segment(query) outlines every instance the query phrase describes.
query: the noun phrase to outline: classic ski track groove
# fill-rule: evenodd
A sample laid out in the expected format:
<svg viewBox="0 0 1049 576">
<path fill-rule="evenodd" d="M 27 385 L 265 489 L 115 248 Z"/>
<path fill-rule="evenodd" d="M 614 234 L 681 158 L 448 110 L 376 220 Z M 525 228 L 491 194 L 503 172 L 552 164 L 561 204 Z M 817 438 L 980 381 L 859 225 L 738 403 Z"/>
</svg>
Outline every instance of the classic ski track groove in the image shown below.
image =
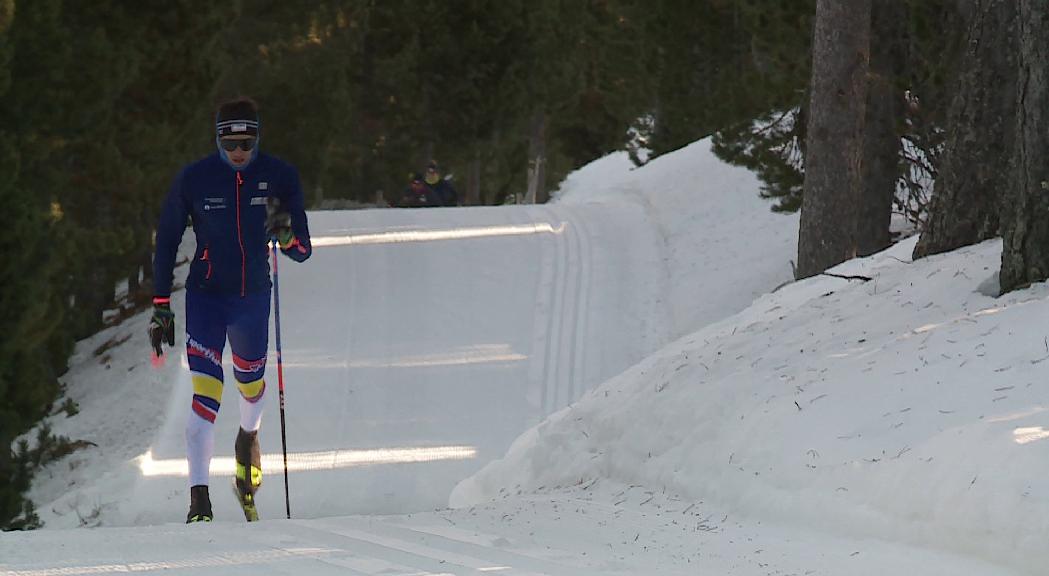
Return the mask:
<svg viewBox="0 0 1049 576">
<path fill-rule="evenodd" d="M 579 343 L 579 309 L 586 304 L 581 301 L 583 260 L 578 219 L 570 212 L 566 212 L 572 224 L 570 231 L 571 241 L 569 245 L 569 272 L 571 295 L 571 308 L 565 319 L 569 336 L 570 347 L 565 351 L 567 352 L 565 361 L 567 365 L 562 382 L 559 386 L 559 400 L 557 410 L 572 403 L 575 383 L 575 363 L 576 353 Z"/>
<path fill-rule="evenodd" d="M 581 305 L 580 298 L 582 283 L 582 257 L 577 220 L 571 212 L 566 210 L 564 213 L 569 224 L 566 228 L 569 238 L 564 242 L 566 254 L 565 296 L 565 310 L 561 318 L 560 329 L 563 344 L 559 351 L 559 369 L 555 393 L 555 404 L 551 411 L 557 411 L 571 403 L 573 386 L 575 352 L 578 342 L 578 310 Z"/>
<path fill-rule="evenodd" d="M 556 258 L 555 254 L 557 239 L 549 235 L 538 235 L 534 240 L 540 253 L 539 260 L 539 277 L 536 287 L 534 310 L 531 358 L 529 369 L 529 387 L 528 398 L 535 408 L 537 419 L 545 415 L 546 409 L 544 404 L 545 390 L 550 371 L 550 354 L 549 347 L 551 319 L 553 317 L 554 291 L 557 275 Z M 537 227 L 540 222 L 547 220 L 539 217 L 545 213 L 538 210 L 529 210 L 528 215 L 532 225 Z M 558 220 L 550 220 L 549 224 L 556 227 Z"/>
<path fill-rule="evenodd" d="M 358 542 L 363 542 L 415 558 L 421 558 L 467 569 L 469 573 L 523 576 L 543 575 L 550 576 L 598 576 L 609 572 L 564 564 L 541 558 L 488 546 L 484 546 L 381 520 L 370 520 L 363 517 L 341 518 L 336 521 L 319 520 L 311 521 L 309 527 Z M 483 569 L 502 567 L 508 568 L 490 572 Z"/>
<path fill-rule="evenodd" d="M 551 286 L 553 304 L 549 315 L 547 346 L 544 362 L 548 368 L 544 380 L 542 400 L 542 414 L 546 415 L 552 412 L 556 402 L 556 392 L 557 380 L 559 376 L 561 336 L 560 325 L 558 321 L 563 315 L 566 284 L 564 278 L 567 266 L 566 242 L 555 240 L 556 256 L 553 279 Z M 565 222 L 565 229 L 569 228 L 572 224 Z"/>
<path fill-rule="evenodd" d="M 581 267 L 578 294 L 580 305 L 577 310 L 575 356 L 572 363 L 573 367 L 572 397 L 569 399 L 569 403 L 576 401 L 586 392 L 590 375 L 586 360 L 588 353 L 590 311 L 591 305 L 591 278 L 594 259 L 593 246 L 590 230 L 586 222 L 586 217 L 570 210 L 581 228 L 578 236 L 581 252 Z"/>
</svg>

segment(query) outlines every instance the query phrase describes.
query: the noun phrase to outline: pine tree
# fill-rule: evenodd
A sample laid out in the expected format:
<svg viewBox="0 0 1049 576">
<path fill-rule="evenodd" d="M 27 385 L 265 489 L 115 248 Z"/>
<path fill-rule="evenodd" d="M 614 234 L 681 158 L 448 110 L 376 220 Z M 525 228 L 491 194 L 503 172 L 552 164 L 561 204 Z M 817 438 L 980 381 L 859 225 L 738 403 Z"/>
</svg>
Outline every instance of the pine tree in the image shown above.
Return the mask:
<svg viewBox="0 0 1049 576">
<path fill-rule="evenodd" d="M 54 288 L 60 278 L 59 251 L 69 247 L 59 236 L 60 225 L 47 188 L 37 185 L 59 184 L 61 175 L 45 174 L 40 168 L 62 144 L 54 129 L 62 123 L 55 111 L 36 103 L 57 74 L 50 66 L 61 66 L 68 53 L 62 47 L 66 39 L 60 25 L 60 1 L 43 0 L 19 5 L 17 14 L 11 2 L 0 2 L 0 127 L 0 195 L 8 212 L 10 234 L 17 239 L 17 250 L 7 250 L 0 264 L 0 529 L 23 527 L 33 508 L 20 494 L 28 487 L 30 471 L 10 449 L 14 439 L 44 415 L 58 393 L 56 368 L 63 366 L 69 350 L 68 336 L 60 332 L 64 309 Z M 35 82 L 24 81 L 26 77 L 39 79 Z"/>
<path fill-rule="evenodd" d="M 857 208 L 856 251 L 858 256 L 867 256 L 883 250 L 891 244 L 890 226 L 897 181 L 900 173 L 899 159 L 901 150 L 900 125 L 903 90 L 899 89 L 896 80 L 902 68 L 902 32 L 906 14 L 899 2 L 873 2 L 871 20 L 871 53 L 863 148 L 862 185 Z"/>
<path fill-rule="evenodd" d="M 948 251 L 996 236 L 999 231 L 999 208 L 1003 192 L 1011 183 L 1005 168 L 1011 164 L 1016 137 L 1017 50 L 1017 3 L 1010 0 L 972 0 L 966 46 L 950 110 L 948 138 L 927 226 L 914 250 L 915 258 Z"/>
<path fill-rule="evenodd" d="M 153 213 L 175 164 L 187 159 L 186 127 L 202 108 L 197 98 L 210 92 L 217 74 L 199 55 L 210 52 L 209 39 L 222 32 L 215 15 L 226 8 L 202 1 L 179 3 L 145 12 L 117 2 L 70 3 L 57 0 L 42 0 L 17 4 L 1 3 L 3 79 L 0 100 L 0 190 L 13 219 L 19 247 L 0 266 L 0 439 L 6 446 L 49 411 L 59 391 L 57 377 L 63 372 L 74 339 L 94 333 L 101 325 L 103 310 L 112 305 L 114 288 L 121 279 L 136 279 L 149 256 Z M 28 470 L 8 453 L 0 461 L 0 479 L 23 478 L 0 488 L 0 526 L 27 510 L 17 495 L 26 486 Z M 202 132 L 209 131 L 205 113 Z"/>
<path fill-rule="evenodd" d="M 799 235 L 798 278 L 805 278 L 821 272 L 856 255 L 856 239 L 857 206 L 863 183 L 863 140 L 868 82 L 871 0 L 851 0 L 847 2 L 818 0 L 813 49 L 813 68 L 808 133 L 804 194 Z"/>
<path fill-rule="evenodd" d="M 1049 222 L 1045 217 L 1049 203 L 1049 136 L 1046 132 L 1047 109 L 1049 105 L 1049 77 L 1045 65 L 1049 52 L 1049 6 L 1038 0 L 1022 0 L 1018 3 L 1019 81 L 1017 95 L 1019 103 L 1016 116 L 1015 164 L 1014 179 L 1005 197 L 1005 211 L 1002 221 L 1003 248 L 1000 280 L 1002 291 L 1009 291 L 1046 279 L 1049 275 Z"/>
<path fill-rule="evenodd" d="M 722 99 L 711 104 L 716 112 L 711 123 L 716 126 L 713 142 L 715 154 L 728 162 L 746 167 L 755 172 L 761 182 L 761 196 L 775 201 L 771 210 L 779 212 L 795 212 L 801 208 L 804 177 L 804 158 L 808 119 L 808 87 L 811 77 L 811 41 L 815 2 L 808 0 L 774 3 L 745 0 L 736 4 L 732 22 L 741 29 L 732 33 L 725 43 L 734 42 L 738 58 L 737 73 L 720 79 Z"/>
</svg>

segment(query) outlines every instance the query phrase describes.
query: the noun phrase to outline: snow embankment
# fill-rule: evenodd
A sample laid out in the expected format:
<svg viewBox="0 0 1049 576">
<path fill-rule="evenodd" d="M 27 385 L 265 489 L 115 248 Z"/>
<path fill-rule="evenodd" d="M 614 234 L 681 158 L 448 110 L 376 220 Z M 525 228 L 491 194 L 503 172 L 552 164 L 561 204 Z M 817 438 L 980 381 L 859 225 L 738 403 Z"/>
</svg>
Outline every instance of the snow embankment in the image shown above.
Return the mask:
<svg viewBox="0 0 1049 576">
<path fill-rule="evenodd" d="M 756 298 L 793 279 L 791 260 L 796 258 L 798 215 L 772 213 L 768 200 L 759 197 L 760 181 L 749 170 L 724 163 L 713 153 L 709 137 L 658 158 L 636 169 L 625 151 L 616 153 L 594 162 L 568 176 L 555 197 L 557 203 L 575 205 L 598 203 L 636 203 L 642 206 L 664 242 L 664 268 L 667 279 L 667 302 L 671 320 L 670 333 L 676 338 L 743 310 Z"/>
<path fill-rule="evenodd" d="M 867 283 L 823 276 L 793 284 L 760 299 L 743 312 L 683 338 L 601 386 L 519 438 L 504 459 L 492 463 L 453 492 L 452 505 L 464 506 L 546 486 L 566 486 L 607 478 L 723 505 L 737 514 L 861 537 L 873 537 L 965 553 L 1033 572 L 1047 560 L 1044 543 L 1049 535 L 1049 441 L 1049 402 L 1046 284 L 995 299 L 1001 243 L 996 241 L 911 263 L 912 238 L 881 254 L 843 264 L 834 273 L 872 277 Z"/>
</svg>

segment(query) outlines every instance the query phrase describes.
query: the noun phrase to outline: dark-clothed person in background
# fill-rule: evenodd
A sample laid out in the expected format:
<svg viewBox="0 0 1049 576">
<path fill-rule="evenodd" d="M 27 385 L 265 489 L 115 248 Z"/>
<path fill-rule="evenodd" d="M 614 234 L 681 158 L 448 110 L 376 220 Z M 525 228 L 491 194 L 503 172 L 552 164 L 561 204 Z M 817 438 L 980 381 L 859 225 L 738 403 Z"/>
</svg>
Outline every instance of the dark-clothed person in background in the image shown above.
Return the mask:
<svg viewBox="0 0 1049 576">
<path fill-rule="evenodd" d="M 432 192 L 438 206 L 454 206 L 458 205 L 458 196 L 456 191 L 449 180 L 442 177 L 439 166 L 436 161 L 430 161 L 426 168 L 425 175 L 425 184 Z"/>
</svg>

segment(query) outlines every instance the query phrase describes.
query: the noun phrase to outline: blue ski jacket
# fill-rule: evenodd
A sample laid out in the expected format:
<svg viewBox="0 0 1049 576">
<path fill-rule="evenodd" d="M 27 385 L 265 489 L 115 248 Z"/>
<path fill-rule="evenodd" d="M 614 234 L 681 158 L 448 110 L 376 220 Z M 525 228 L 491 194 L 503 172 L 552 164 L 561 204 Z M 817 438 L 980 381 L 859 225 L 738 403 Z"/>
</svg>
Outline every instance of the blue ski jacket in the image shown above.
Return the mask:
<svg viewBox="0 0 1049 576">
<path fill-rule="evenodd" d="M 156 237 L 154 268 L 155 297 L 170 297 L 177 251 L 187 224 L 187 218 L 191 219 L 197 246 L 186 285 L 188 289 L 217 294 L 241 296 L 270 289 L 268 238 L 265 231 L 267 197 L 273 196 L 279 198 L 281 208 L 290 214 L 294 241 L 281 248 L 284 254 L 299 262 L 308 259 L 312 252 L 299 175 L 294 167 L 261 151 L 244 169 L 236 170 L 224 161 L 217 152 L 185 167 L 175 178 L 163 206 Z"/>
<path fill-rule="evenodd" d="M 449 180 L 442 178 L 435 184 L 426 183 L 427 188 L 430 190 L 436 201 L 436 205 L 443 206 L 456 206 L 458 203 L 458 196 L 456 191 Z"/>
</svg>

